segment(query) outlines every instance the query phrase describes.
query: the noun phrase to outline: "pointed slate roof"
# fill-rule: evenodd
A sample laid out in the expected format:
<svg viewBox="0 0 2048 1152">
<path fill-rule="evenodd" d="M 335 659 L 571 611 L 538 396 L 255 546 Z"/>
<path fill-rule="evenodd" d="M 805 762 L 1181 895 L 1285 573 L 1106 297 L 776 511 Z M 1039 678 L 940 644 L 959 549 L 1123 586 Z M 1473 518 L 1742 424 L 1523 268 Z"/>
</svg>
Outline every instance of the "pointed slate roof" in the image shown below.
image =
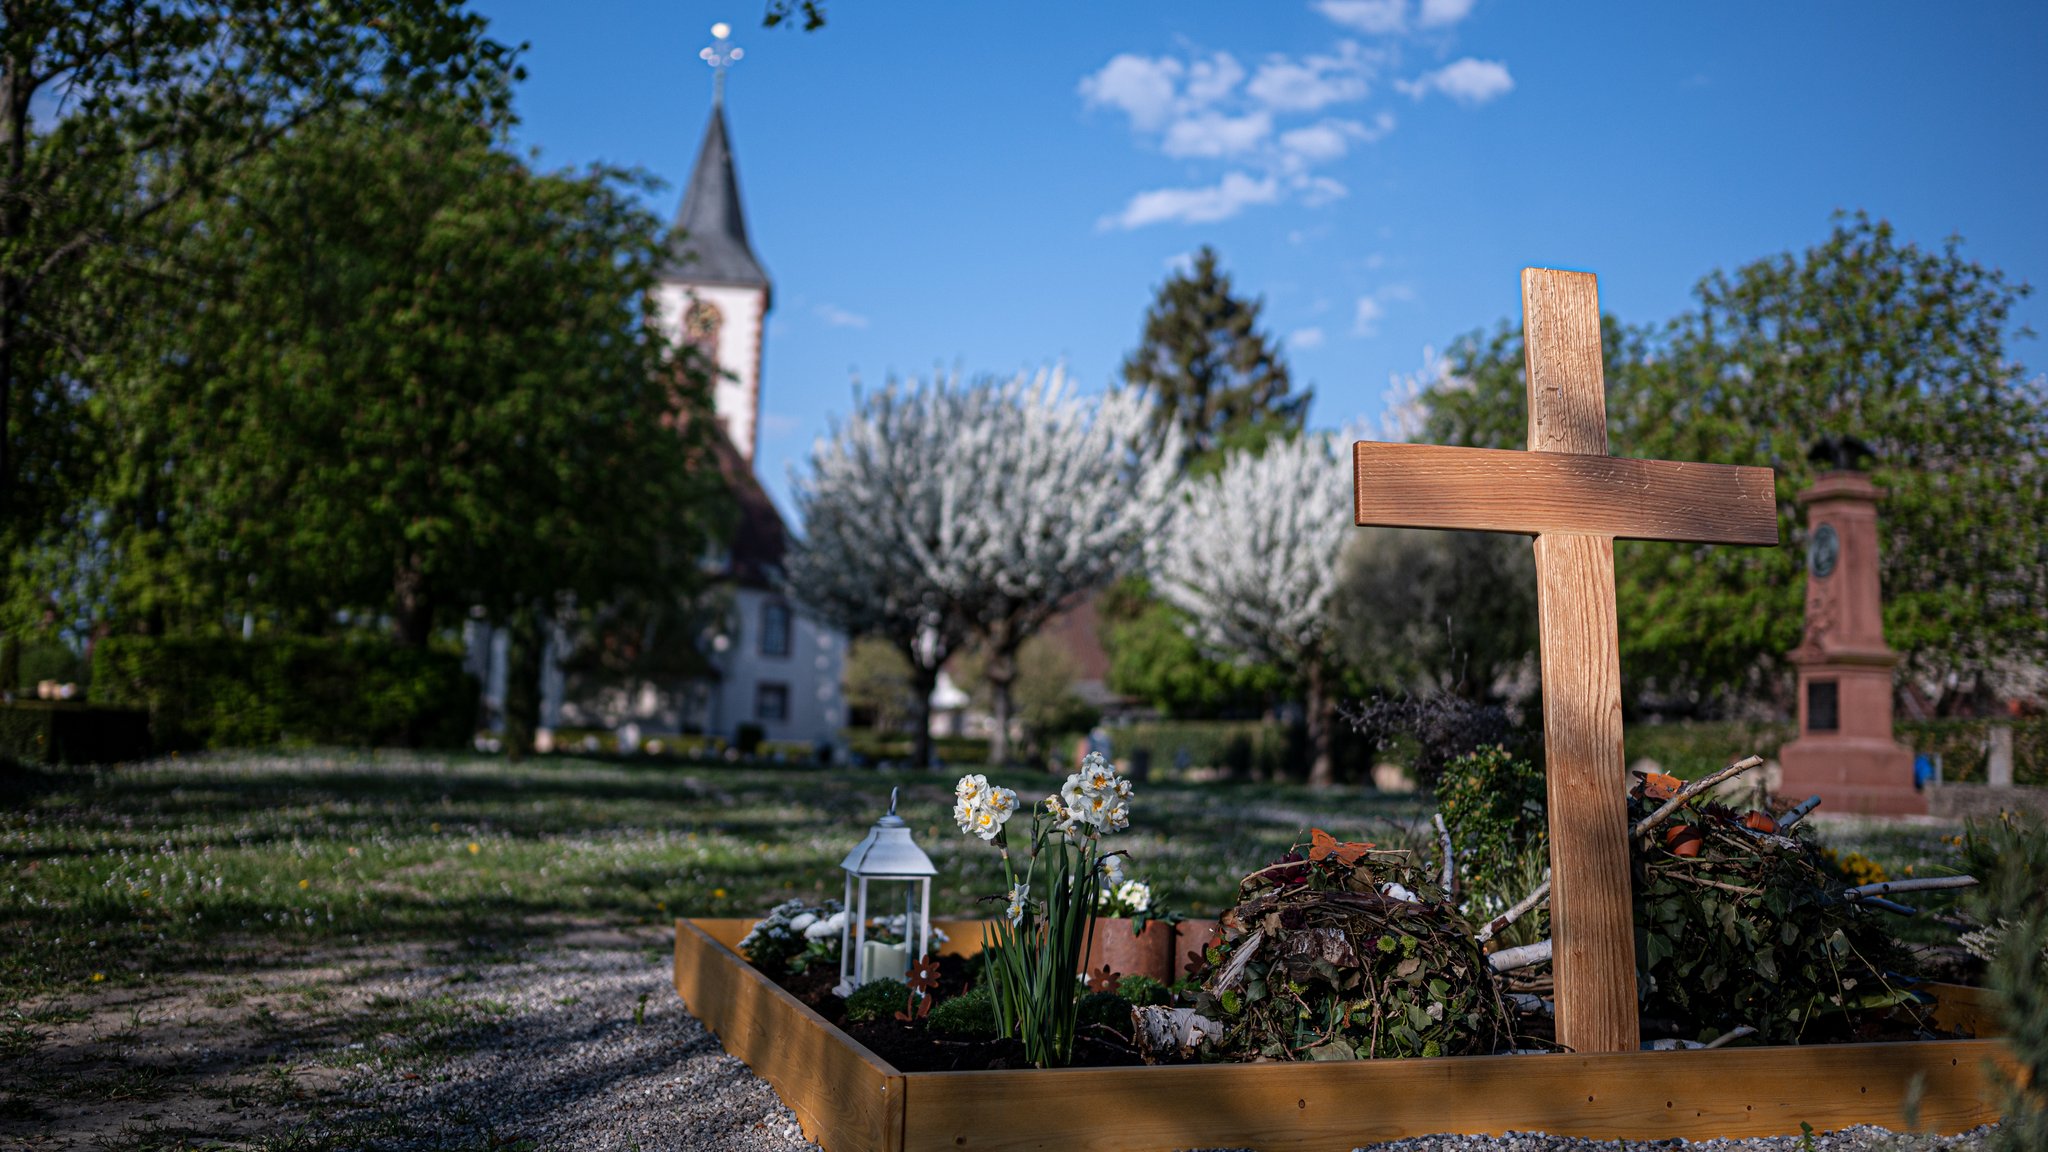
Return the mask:
<svg viewBox="0 0 2048 1152">
<path fill-rule="evenodd" d="M 737 179 L 721 102 L 714 105 L 699 154 L 675 222 L 674 259 L 664 273 L 667 277 L 688 282 L 768 289 L 772 283 L 749 247 Z"/>
</svg>

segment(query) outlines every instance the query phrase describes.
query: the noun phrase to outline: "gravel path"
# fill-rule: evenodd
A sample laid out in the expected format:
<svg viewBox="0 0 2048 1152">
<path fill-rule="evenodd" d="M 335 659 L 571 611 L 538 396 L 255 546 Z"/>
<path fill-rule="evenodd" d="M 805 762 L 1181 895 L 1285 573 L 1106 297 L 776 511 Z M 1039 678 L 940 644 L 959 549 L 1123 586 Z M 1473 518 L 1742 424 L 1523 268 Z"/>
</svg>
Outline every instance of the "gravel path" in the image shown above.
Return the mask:
<svg viewBox="0 0 2048 1152">
<path fill-rule="evenodd" d="M 480 979 L 461 986 L 464 996 L 505 1006 L 500 1023 L 470 1039 L 477 1047 L 453 1056 L 438 1075 L 417 1080 L 390 1079 L 364 1067 L 345 1081 L 346 1105 L 334 1115 L 348 1129 L 378 1128 L 382 1147 L 471 1144 L 601 1152 L 662 1149 L 751 1152 L 809 1149 L 792 1112 L 685 1011 L 671 984 L 667 964 L 642 947 L 566 947 L 529 960 L 475 969 Z M 1624 1149 L 1679 1148 L 1783 1152 L 1878 1149 L 1921 1152 L 1986 1148 L 1985 1130 L 1956 1137 L 1906 1136 L 1864 1127 L 1815 1137 L 1810 1145 L 1798 1137 L 1703 1141 L 1598 1141 L 1538 1135 L 1425 1137 L 1371 1146 L 1385 1152 L 1619 1152 Z M 423 993 L 444 991 L 451 972 L 425 969 L 398 981 Z"/>
</svg>

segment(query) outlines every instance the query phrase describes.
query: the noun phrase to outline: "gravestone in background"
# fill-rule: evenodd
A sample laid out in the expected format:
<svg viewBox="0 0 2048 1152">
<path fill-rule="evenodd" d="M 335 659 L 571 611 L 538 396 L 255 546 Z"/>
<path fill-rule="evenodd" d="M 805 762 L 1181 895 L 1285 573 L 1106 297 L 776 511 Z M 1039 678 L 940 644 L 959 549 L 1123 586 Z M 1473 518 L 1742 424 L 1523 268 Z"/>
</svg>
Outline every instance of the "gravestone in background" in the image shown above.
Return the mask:
<svg viewBox="0 0 2048 1152">
<path fill-rule="evenodd" d="M 1877 503 L 1883 494 L 1862 471 L 1842 468 L 1824 473 L 1796 499 L 1807 511 L 1809 532 L 1806 628 L 1802 644 L 1788 655 L 1797 670 L 1799 735 L 1780 750 L 1783 795 L 1796 799 L 1819 794 L 1825 811 L 1876 815 L 1925 814 L 1926 797 L 1914 787 L 1914 753 L 1893 738 L 1893 670 L 1901 658 L 1884 643 L 1878 560 Z"/>
</svg>

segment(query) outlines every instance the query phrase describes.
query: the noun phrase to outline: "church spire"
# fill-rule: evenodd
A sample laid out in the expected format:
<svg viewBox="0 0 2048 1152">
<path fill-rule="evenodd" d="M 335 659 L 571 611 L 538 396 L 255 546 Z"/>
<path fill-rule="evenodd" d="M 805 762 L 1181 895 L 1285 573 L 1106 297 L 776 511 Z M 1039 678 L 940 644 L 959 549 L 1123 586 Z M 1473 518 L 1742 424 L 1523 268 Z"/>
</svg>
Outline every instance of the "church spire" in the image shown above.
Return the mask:
<svg viewBox="0 0 2048 1152">
<path fill-rule="evenodd" d="M 741 58 L 741 49 L 728 44 L 729 28 L 721 23 L 713 27 L 715 44 L 699 53 L 717 72 L 717 84 L 709 123 L 675 223 L 677 258 L 668 270 L 669 277 L 686 282 L 768 289 L 771 282 L 749 245 L 723 105 L 724 74 L 730 63 Z"/>
</svg>

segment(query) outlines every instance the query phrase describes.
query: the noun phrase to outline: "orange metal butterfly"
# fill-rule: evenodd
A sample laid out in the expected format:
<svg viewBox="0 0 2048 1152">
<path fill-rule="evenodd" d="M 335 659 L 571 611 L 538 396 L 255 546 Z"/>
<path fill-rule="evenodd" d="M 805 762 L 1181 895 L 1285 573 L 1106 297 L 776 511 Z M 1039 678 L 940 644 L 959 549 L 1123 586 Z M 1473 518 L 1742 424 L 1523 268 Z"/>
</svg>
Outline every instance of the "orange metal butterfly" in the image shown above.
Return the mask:
<svg viewBox="0 0 2048 1152">
<path fill-rule="evenodd" d="M 1340 843 L 1330 834 L 1318 827 L 1311 830 L 1311 844 L 1309 855 L 1310 861 L 1321 862 L 1332 857 L 1345 866 L 1355 866 L 1372 848 L 1374 844 L 1356 842 Z"/>
</svg>

